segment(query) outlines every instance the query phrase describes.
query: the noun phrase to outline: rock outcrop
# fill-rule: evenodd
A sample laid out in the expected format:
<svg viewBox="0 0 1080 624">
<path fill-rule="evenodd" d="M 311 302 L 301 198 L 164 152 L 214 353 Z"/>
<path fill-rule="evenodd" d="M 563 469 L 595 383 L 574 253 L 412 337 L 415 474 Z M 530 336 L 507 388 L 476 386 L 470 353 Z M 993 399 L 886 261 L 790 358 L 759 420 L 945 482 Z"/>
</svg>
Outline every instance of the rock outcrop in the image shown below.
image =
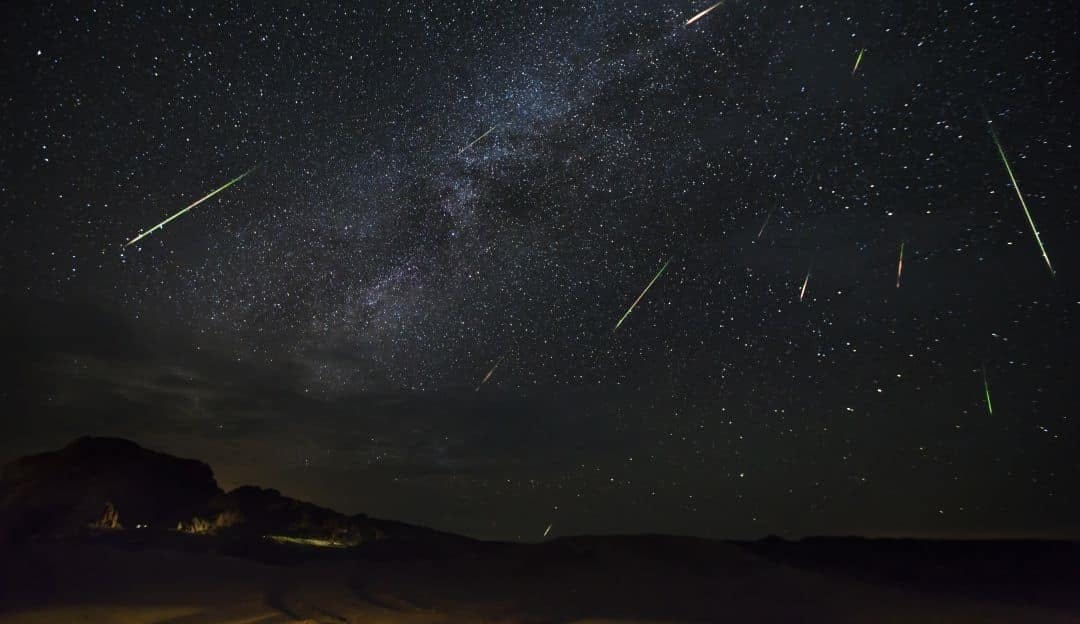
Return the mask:
<svg viewBox="0 0 1080 624">
<path fill-rule="evenodd" d="M 0 531 L 22 535 L 67 535 L 93 525 L 119 527 L 121 517 L 125 526 L 175 526 L 177 522 L 202 512 L 208 501 L 222 493 L 209 466 L 199 461 L 178 458 L 146 449 L 130 441 L 116 438 L 83 437 L 59 450 L 21 458 L 3 467 L 0 476 Z"/>
<path fill-rule="evenodd" d="M 71 537 L 87 531 L 147 530 L 253 538 L 279 538 L 283 540 L 347 546 L 388 538 L 412 541 L 442 541 L 451 536 L 419 527 L 357 515 L 351 516 L 281 495 L 277 490 L 245 485 L 225 494 L 218 486 L 209 465 L 148 450 L 126 439 L 83 437 L 57 451 L 24 457 L 0 469 L 0 541 Z"/>
</svg>

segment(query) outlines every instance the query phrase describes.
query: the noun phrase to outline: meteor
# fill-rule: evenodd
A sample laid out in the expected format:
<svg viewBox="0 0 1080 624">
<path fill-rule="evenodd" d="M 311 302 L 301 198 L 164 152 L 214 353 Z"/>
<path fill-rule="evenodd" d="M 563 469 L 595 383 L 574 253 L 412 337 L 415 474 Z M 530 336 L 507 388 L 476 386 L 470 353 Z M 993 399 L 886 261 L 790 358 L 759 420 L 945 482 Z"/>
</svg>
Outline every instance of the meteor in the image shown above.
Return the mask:
<svg viewBox="0 0 1080 624">
<path fill-rule="evenodd" d="M 897 272 L 896 287 L 899 288 L 902 271 L 903 261 L 904 243 L 902 240 L 900 247 L 898 266 Z"/>
<path fill-rule="evenodd" d="M 469 148 L 483 139 L 494 130 L 498 127 L 498 123 L 487 131 L 469 143 L 459 151 L 456 155 L 460 155 Z"/>
<path fill-rule="evenodd" d="M 859 50 L 853 69 L 851 73 L 854 75 L 858 69 L 864 54 L 866 50 L 864 48 Z"/>
<path fill-rule="evenodd" d="M 802 302 L 806 292 L 810 275 L 810 271 L 808 271 L 805 278 L 801 288 L 800 294 L 799 301 Z"/>
<path fill-rule="evenodd" d="M 991 415 L 993 414 L 992 406 L 986 371 L 984 366 L 983 371 L 983 376 L 986 405 L 988 410 L 988 414 Z"/>
<path fill-rule="evenodd" d="M 488 381 L 499 364 L 499 360 L 496 360 L 495 364 L 491 368 L 483 378 L 476 388 L 476 391 L 479 391 L 482 386 Z"/>
<path fill-rule="evenodd" d="M 1055 271 L 1049 259 L 1045 248 L 1041 240 L 1040 234 L 1035 225 L 1033 219 L 1005 153 L 1001 143 L 996 133 L 988 120 L 987 122 L 990 130 L 990 134 L 994 143 L 1025 214 L 1030 227 L 1044 259 L 1052 276 L 1055 275 Z"/>
<path fill-rule="evenodd" d="M 722 1 L 716 3 L 692 17 L 684 24 L 687 26 L 700 19 L 713 10 L 723 4 L 724 0 L 720 0 Z"/>
<path fill-rule="evenodd" d="M 258 167 L 257 166 L 252 168 L 218 188 L 181 210 L 166 219 L 160 223 L 146 230 L 126 243 L 124 247 L 132 245 L 155 231 L 161 229 L 167 224 L 205 201 L 236 183 L 248 175 Z"/>
<path fill-rule="evenodd" d="M 760 238 L 771 216 L 771 210 L 767 215 L 765 220 L 760 228 L 756 238 Z"/>
<path fill-rule="evenodd" d="M 669 258 L 661 268 L 627 310 L 617 323 L 613 331 L 617 331 L 618 329 L 636 306 L 642 299 L 651 287 L 663 273 L 664 273 L 672 258 Z"/>
<path fill-rule="evenodd" d="M 544 537 L 547 537 L 551 530 L 552 526 L 550 523 L 545 530 L 543 534 Z"/>
</svg>

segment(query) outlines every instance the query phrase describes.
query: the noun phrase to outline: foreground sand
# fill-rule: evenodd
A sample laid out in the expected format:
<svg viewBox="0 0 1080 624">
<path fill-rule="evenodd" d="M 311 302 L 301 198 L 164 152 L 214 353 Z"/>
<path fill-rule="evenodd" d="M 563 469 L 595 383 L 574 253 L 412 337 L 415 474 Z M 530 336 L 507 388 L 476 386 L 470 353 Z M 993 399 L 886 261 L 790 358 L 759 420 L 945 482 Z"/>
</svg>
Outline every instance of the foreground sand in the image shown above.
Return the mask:
<svg viewBox="0 0 1080 624">
<path fill-rule="evenodd" d="M 782 562 L 738 544 L 671 538 L 580 538 L 538 546 L 480 545 L 471 550 L 433 556 L 400 556 L 389 550 L 346 555 L 335 553 L 273 563 L 210 552 L 180 551 L 145 545 L 94 543 L 41 544 L 8 549 L 0 561 L 0 623 L 93 622 L 128 624 L 216 622 L 234 624 L 297 622 L 414 624 L 500 622 L 629 623 L 694 622 L 1080 622 L 1080 605 L 1069 603 L 1066 577 L 1061 594 L 1050 591 L 1046 600 L 1023 593 L 1009 597 L 990 592 L 943 591 L 864 580 L 857 575 Z"/>
</svg>

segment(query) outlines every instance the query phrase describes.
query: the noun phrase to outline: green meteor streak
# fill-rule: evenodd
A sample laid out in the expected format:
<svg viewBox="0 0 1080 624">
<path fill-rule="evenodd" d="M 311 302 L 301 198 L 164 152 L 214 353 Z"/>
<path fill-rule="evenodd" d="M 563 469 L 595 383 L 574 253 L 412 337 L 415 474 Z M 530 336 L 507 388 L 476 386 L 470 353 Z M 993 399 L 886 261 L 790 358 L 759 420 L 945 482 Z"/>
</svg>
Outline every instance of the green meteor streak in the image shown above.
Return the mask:
<svg viewBox="0 0 1080 624">
<path fill-rule="evenodd" d="M 983 371 L 984 384 L 984 388 L 987 407 L 989 415 L 993 415 L 993 412 L 988 382 L 985 369 Z"/>
<path fill-rule="evenodd" d="M 1043 257 L 1052 276 L 1055 273 L 1031 214 L 1024 198 L 1022 194 L 1001 143 L 992 126 L 990 126 L 990 133 L 1002 161 L 1016 193 Z"/>
<path fill-rule="evenodd" d="M 144 231 L 126 243 L 125 247 L 135 243 L 157 230 L 161 229 L 167 224 L 180 216 L 190 210 L 236 183 L 248 175 L 258 167 L 252 167 L 252 168 L 218 188 L 156 225 Z"/>
<path fill-rule="evenodd" d="M 642 299 L 651 287 L 664 272 L 672 259 L 670 257 L 664 264 L 658 272 L 646 286 L 642 292 L 627 310 L 617 323 L 613 331 L 617 331 L 618 329 L 636 306 Z"/>
<path fill-rule="evenodd" d="M 854 75 L 859 67 L 864 54 L 866 50 L 864 48 L 859 51 L 852 71 L 852 75 Z"/>
</svg>

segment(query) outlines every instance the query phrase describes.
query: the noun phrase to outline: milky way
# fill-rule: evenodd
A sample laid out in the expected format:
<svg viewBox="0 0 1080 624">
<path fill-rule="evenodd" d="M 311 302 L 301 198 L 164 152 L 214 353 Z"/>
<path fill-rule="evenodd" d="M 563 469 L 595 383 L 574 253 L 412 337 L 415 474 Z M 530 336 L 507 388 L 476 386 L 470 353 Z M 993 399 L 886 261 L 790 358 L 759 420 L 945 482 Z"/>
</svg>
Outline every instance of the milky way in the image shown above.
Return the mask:
<svg viewBox="0 0 1080 624">
<path fill-rule="evenodd" d="M 667 2 L 361 4 L 357 6 L 230 3 L 182 8 L 5 6 L 2 191 L 3 290 L 24 366 L 6 394 L 25 413 L 6 425 L 8 456 L 78 433 L 124 434 L 220 462 L 225 480 L 253 479 L 326 504 L 492 537 L 534 537 L 553 522 L 561 531 L 668 531 L 728 537 L 822 532 L 1043 533 L 1077 526 L 1076 401 L 1072 395 L 1076 251 L 1067 244 L 1076 235 L 1078 12 L 1071 3 L 723 3 L 688 25 L 708 4 Z M 1049 276 L 987 130 L 983 109 L 1005 145 L 1059 274 Z M 242 182 L 128 248 L 130 237 L 252 166 L 260 166 Z M 616 334 L 611 324 L 666 257 L 672 264 Z M 994 380 L 994 412 L 988 415 L 987 375 Z"/>
</svg>

